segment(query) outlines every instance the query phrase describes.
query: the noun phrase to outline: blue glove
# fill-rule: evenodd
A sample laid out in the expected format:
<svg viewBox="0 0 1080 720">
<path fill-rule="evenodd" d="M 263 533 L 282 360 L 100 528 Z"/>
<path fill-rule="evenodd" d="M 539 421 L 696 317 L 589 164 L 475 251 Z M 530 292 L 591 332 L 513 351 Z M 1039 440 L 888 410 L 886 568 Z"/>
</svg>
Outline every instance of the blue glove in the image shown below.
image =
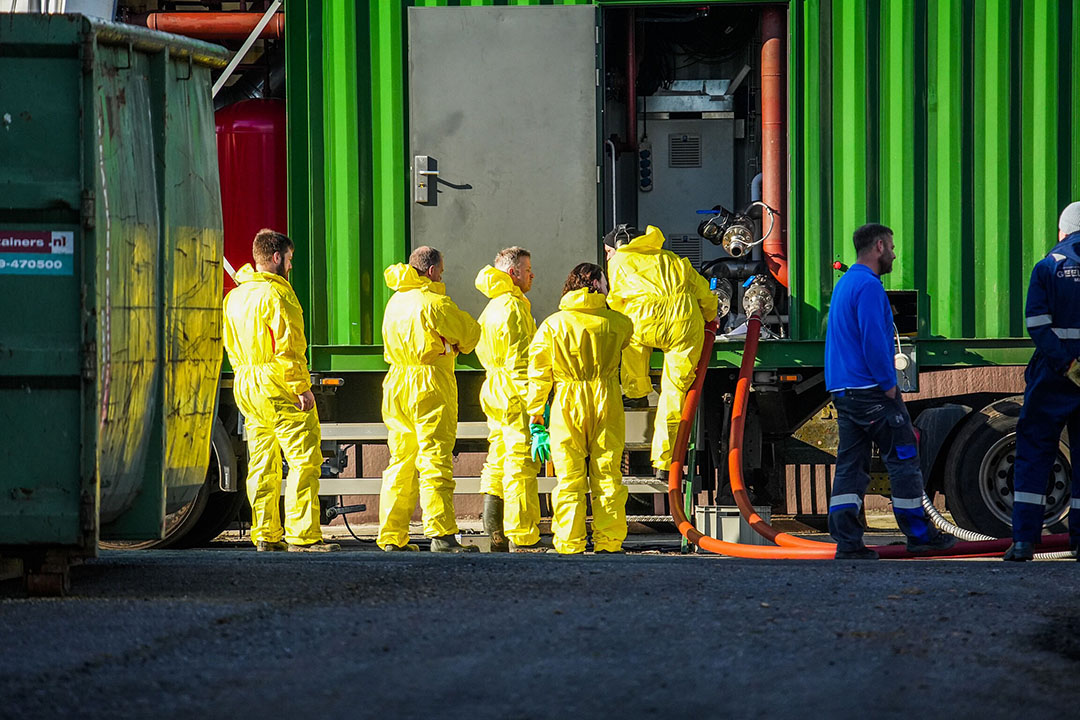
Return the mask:
<svg viewBox="0 0 1080 720">
<path fill-rule="evenodd" d="M 532 439 L 531 448 L 531 453 L 533 461 L 549 462 L 551 457 L 549 433 L 545 425 L 534 423 L 529 425 Z"/>
</svg>

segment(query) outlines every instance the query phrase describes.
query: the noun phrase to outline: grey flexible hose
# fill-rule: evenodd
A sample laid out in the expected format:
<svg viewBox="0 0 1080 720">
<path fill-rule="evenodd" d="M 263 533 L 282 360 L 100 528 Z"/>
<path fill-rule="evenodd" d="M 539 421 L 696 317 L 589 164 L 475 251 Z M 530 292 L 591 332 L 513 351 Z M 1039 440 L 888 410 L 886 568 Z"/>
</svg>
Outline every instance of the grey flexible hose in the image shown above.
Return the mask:
<svg viewBox="0 0 1080 720">
<path fill-rule="evenodd" d="M 935 507 L 925 492 L 922 497 L 922 505 L 933 523 L 939 530 L 949 533 L 964 541 L 973 542 L 999 539 L 991 536 L 961 528 L 947 520 Z M 1056 552 L 1038 553 L 1033 556 L 1037 559 L 1072 559 L 1076 557 L 1072 551 L 1058 551 Z"/>
</svg>

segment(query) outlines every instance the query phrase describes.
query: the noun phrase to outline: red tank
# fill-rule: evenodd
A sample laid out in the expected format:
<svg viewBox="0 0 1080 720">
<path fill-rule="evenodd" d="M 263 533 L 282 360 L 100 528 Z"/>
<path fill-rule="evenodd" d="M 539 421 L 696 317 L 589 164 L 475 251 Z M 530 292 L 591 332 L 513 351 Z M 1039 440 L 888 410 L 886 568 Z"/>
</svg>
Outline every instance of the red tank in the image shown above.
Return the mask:
<svg viewBox="0 0 1080 720">
<path fill-rule="evenodd" d="M 257 231 L 265 227 L 287 233 L 286 115 L 284 102 L 280 100 L 262 99 L 238 102 L 221 109 L 215 115 L 223 212 L 225 257 L 235 270 L 251 260 L 252 241 Z M 226 273 L 224 290 L 228 292 L 236 285 Z"/>
</svg>

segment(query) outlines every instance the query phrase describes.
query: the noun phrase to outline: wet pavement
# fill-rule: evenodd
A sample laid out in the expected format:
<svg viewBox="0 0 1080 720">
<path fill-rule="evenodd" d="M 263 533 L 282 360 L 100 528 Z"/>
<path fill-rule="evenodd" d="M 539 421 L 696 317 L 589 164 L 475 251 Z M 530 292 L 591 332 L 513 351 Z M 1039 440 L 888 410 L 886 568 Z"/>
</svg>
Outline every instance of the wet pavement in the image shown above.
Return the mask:
<svg viewBox="0 0 1080 720">
<path fill-rule="evenodd" d="M 662 537 L 642 540 L 652 552 L 617 556 L 586 556 L 385 554 L 351 540 L 341 554 L 258 554 L 239 542 L 204 550 L 109 552 L 72 572 L 72 595 L 63 599 L 28 599 L 17 582 L 0 583 L 0 717 L 162 718 L 421 717 L 520 718 L 697 716 L 835 718 L 938 716 L 994 718 L 1070 716 L 1080 698 L 1080 563 L 1063 561 L 1014 565 L 993 561 L 768 562 L 679 555 Z"/>
</svg>

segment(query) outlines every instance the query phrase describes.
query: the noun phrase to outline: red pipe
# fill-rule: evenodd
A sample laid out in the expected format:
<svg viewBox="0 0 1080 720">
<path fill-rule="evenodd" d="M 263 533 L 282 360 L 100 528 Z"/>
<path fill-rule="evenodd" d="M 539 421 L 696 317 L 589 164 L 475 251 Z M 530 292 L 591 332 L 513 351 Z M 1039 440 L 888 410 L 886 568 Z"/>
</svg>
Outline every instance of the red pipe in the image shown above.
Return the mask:
<svg viewBox="0 0 1080 720">
<path fill-rule="evenodd" d="M 628 12 L 628 36 L 627 40 L 628 46 L 627 56 L 628 102 L 628 124 L 627 133 L 629 150 L 636 151 L 638 147 L 637 126 L 637 74 L 636 51 L 636 13 L 631 8 Z"/>
<path fill-rule="evenodd" d="M 263 13 L 237 12 L 159 12 L 138 16 L 134 22 L 142 24 L 151 29 L 206 40 L 242 40 L 248 37 L 262 18 Z M 260 39 L 281 39 L 284 35 L 284 13 L 278 12 L 272 17 L 259 36 Z"/>
<path fill-rule="evenodd" d="M 786 230 L 786 210 L 784 181 L 786 162 L 784 111 L 785 99 L 784 47 L 785 21 L 782 8 L 770 7 L 762 13 L 761 82 L 762 142 L 762 201 L 777 212 L 776 225 L 762 245 L 768 270 L 784 288 L 789 287 Z"/>
<path fill-rule="evenodd" d="M 776 542 L 778 547 L 728 543 L 702 534 L 694 528 L 682 509 L 681 482 L 685 454 L 691 425 L 699 403 L 705 374 L 714 343 L 717 326 L 715 321 L 706 324 L 703 348 L 696 370 L 696 376 L 683 404 L 669 475 L 668 496 L 672 514 L 681 534 L 697 546 L 707 551 L 737 557 L 765 559 L 834 559 L 836 547 L 833 543 L 808 540 L 777 531 L 754 512 L 744 483 L 742 465 L 742 443 L 746 410 L 760 331 L 761 318 L 755 315 L 750 317 L 733 410 L 729 463 L 731 486 L 742 516 L 760 535 Z M 1008 539 L 961 543 L 948 550 L 927 552 L 913 555 L 903 546 L 879 546 L 875 548 L 881 558 L 988 557 L 1001 556 L 1011 543 Z M 1045 537 L 1039 547 L 1041 552 L 1067 548 L 1069 540 L 1067 533 Z"/>
</svg>

